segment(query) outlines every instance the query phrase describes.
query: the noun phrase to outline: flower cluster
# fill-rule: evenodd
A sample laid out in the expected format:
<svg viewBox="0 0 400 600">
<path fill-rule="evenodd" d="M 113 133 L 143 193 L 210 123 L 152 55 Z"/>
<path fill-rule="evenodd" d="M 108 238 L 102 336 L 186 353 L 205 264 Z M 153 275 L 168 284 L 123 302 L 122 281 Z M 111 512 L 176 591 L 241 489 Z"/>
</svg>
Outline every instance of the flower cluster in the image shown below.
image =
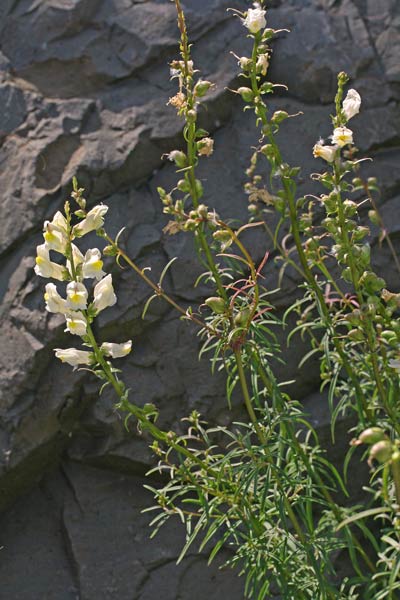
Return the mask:
<svg viewBox="0 0 400 600">
<path fill-rule="evenodd" d="M 91 232 L 100 230 L 104 223 L 104 216 L 109 208 L 102 204 L 96 206 L 88 212 L 85 211 L 85 201 L 82 197 L 82 189 L 72 193 L 81 208 L 74 213 L 80 221 L 73 226 L 69 202 L 65 203 L 65 215 L 58 211 L 51 221 L 45 221 L 43 233 L 44 243 L 37 247 L 35 273 L 42 277 L 66 282 L 65 297 L 61 295 L 54 283 L 47 283 L 44 296 L 47 312 L 64 314 L 67 332 L 82 338 L 85 345 L 92 348 L 92 352 L 72 348 L 55 350 L 56 357 L 72 366 L 96 364 L 101 357 L 119 358 L 128 354 L 131 349 L 131 340 L 121 344 L 104 343 L 98 348 L 91 330 L 91 323 L 98 313 L 106 308 L 115 304 L 117 300 L 113 287 L 111 274 L 105 275 L 101 251 L 97 248 L 88 249 L 84 255 L 73 241 Z M 50 260 L 50 252 L 55 252 L 63 257 L 65 265 Z M 88 279 L 96 280 L 91 301 L 89 290 L 84 281 Z"/>
<path fill-rule="evenodd" d="M 341 148 L 353 144 L 353 132 L 343 123 L 335 127 L 331 137 L 332 145 L 324 145 L 324 141 L 320 140 L 314 145 L 313 152 L 313 156 L 316 158 L 321 158 L 330 164 L 336 159 Z M 342 105 L 342 111 L 343 118 L 346 123 L 354 116 L 359 113 L 361 102 L 361 98 L 358 92 L 354 89 L 350 89 Z"/>
</svg>

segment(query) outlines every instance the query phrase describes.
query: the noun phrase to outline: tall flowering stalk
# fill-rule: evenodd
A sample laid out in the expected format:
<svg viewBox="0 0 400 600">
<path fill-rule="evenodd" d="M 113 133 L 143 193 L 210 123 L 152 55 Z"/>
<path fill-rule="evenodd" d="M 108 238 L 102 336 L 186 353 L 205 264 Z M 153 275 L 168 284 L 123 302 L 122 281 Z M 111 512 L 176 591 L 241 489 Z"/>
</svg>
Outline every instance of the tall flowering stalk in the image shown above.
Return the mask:
<svg viewBox="0 0 400 600">
<path fill-rule="evenodd" d="M 198 161 L 211 155 L 215 145 L 209 134 L 197 125 L 201 102 L 214 84 L 199 77 L 191 57 L 184 13 L 179 0 L 175 0 L 180 34 L 180 58 L 171 63 L 171 77 L 178 82 L 178 91 L 169 101 L 184 121 L 185 150 L 172 150 L 168 155 L 181 177 L 171 192 L 158 188 L 165 213 L 172 217 L 165 230 L 169 234 L 184 232 L 194 235 L 200 260 L 207 270 L 204 275 L 212 290 L 198 312 L 182 308 L 162 286 L 170 262 L 156 282 L 123 251 L 118 240 L 108 236 L 104 222 L 108 207 L 101 204 L 87 211 L 83 191 L 74 179 L 72 198 L 78 209 L 72 212 L 70 202 L 43 226 L 44 243 L 38 246 L 35 273 L 60 283 L 47 283 L 45 294 L 46 310 L 64 315 L 66 332 L 80 339 L 83 348 L 55 349 L 56 357 L 74 367 L 84 367 L 113 388 L 118 399 L 117 407 L 136 419 L 142 432 L 147 432 L 159 464 L 153 469 L 170 476 L 166 484 L 152 489 L 156 502 L 155 532 L 169 517 L 178 515 L 186 524 L 187 538 L 181 558 L 199 535 L 203 546 L 212 543 L 211 561 L 225 543 L 234 550 L 229 563 L 246 575 L 245 596 L 265 600 L 277 588 L 284 600 L 357 600 L 359 591 L 371 599 L 396 598 L 400 563 L 394 552 L 399 544 L 398 526 L 400 497 L 400 448 L 397 412 L 400 331 L 394 314 L 400 301 L 372 271 L 368 245 L 363 241 L 368 232 L 356 221 L 357 204 L 346 197 L 352 189 L 345 176 L 359 169 L 353 154 L 353 134 L 347 123 L 360 111 L 361 99 L 357 91 L 351 88 L 343 101 L 346 74 L 340 74 L 331 142 L 320 140 L 314 145 L 313 155 L 327 164 L 329 171 L 314 176 L 330 191 L 318 200 L 327 212 L 320 231 L 313 223 L 313 199 L 296 198 L 297 169 L 284 162 L 275 137 L 282 123 L 293 115 L 279 110 L 270 115 L 265 98 L 276 86 L 266 80 L 270 58 L 269 41 L 279 32 L 267 27 L 268 17 L 262 1 L 237 14 L 254 45 L 250 57 L 236 57 L 248 84 L 237 90 L 247 105 L 254 109 L 262 137 L 247 172 L 251 212 L 256 215 L 258 200 L 275 206 L 280 215 L 280 225 L 287 219 L 300 264 L 279 238 L 279 229 L 272 235 L 275 245 L 306 282 L 306 298 L 292 308 L 300 313 L 299 329 L 309 330 L 316 350 L 322 345 L 315 331 L 324 330 L 325 353 L 322 364 L 322 380 L 330 385 L 330 396 L 342 394 L 337 411 L 355 405 L 360 421 L 351 447 L 368 447 L 370 468 L 378 467 L 370 487 L 379 505 L 360 512 L 360 506 L 341 506 L 335 501 L 339 490 L 348 494 L 339 474 L 325 457 L 317 436 L 297 402 L 284 393 L 273 372 L 271 358 L 280 355 L 273 328 L 280 325 L 260 278 L 269 253 L 257 266 L 240 236 L 252 227 L 264 226 L 270 232 L 268 223 L 256 222 L 234 227 L 203 202 L 206 192 L 196 174 Z M 208 427 L 196 410 L 187 418 L 188 431 L 182 435 L 156 427 L 157 407 L 149 404 L 142 406 L 129 400 L 129 393 L 112 361 L 130 354 L 133 341 L 98 343 L 91 325 L 99 313 L 117 302 L 111 275 L 104 270 L 103 254 L 125 262 L 153 290 L 144 310 L 144 314 L 153 298 L 162 297 L 187 320 L 197 325 L 203 341 L 201 353 L 212 352 L 212 367 L 227 370 L 227 401 L 238 384 L 250 422 L 237 423 L 234 428 Z M 335 554 L 345 549 L 352 564 L 355 577 L 338 581 L 335 569 Z M 79 248 L 80 238 L 94 231 L 109 244 L 102 250 L 93 247 L 83 254 Z M 376 540 L 365 519 L 378 514 L 389 522 L 380 540 Z M 270 166 L 270 187 L 261 187 L 261 178 L 256 172 L 259 156 L 266 156 Z M 333 257 L 349 291 L 330 272 Z M 364 536 L 362 543 L 351 532 L 356 524 Z M 315 315 L 308 309 L 301 311 L 305 301 L 317 309 Z M 376 566 L 369 556 L 373 550 L 379 555 Z M 368 553 L 364 539 L 372 546 Z"/>
<path fill-rule="evenodd" d="M 314 197 L 296 198 L 296 179 L 299 169 L 284 162 L 275 137 L 283 121 L 292 115 L 279 110 L 270 115 L 264 96 L 274 91 L 274 84 L 264 80 L 268 70 L 261 71 L 259 64 L 268 62 L 269 51 L 266 44 L 276 31 L 250 31 L 254 43 L 251 57 L 238 57 L 243 76 L 249 81 L 248 87 L 239 87 L 238 92 L 249 106 L 253 107 L 262 132 L 261 144 L 252 159 L 248 174 L 253 180 L 246 186 L 251 198 L 250 211 L 258 213 L 257 201 L 261 200 L 274 205 L 281 216 L 279 227 L 287 218 L 300 266 L 293 264 L 293 252 L 279 241 L 279 228 L 271 237 L 286 262 L 295 266 L 307 284 L 307 301 L 314 304 L 318 311 L 318 316 L 304 309 L 304 301 L 296 304 L 300 319 L 298 329 L 310 331 L 316 351 L 326 347 L 321 375 L 325 384 L 330 382 L 330 399 L 339 398 L 334 410 L 332 428 L 339 411 L 345 411 L 354 405 L 360 421 L 355 431 L 362 432 L 354 444 L 370 443 L 370 465 L 374 460 L 383 465 L 383 489 L 377 491 L 393 514 L 393 527 L 386 529 L 381 542 L 397 545 L 399 537 L 395 534 L 399 501 L 398 447 L 400 426 L 398 416 L 398 368 L 399 324 L 393 313 L 398 306 L 397 295 L 386 290 L 384 280 L 373 272 L 370 261 L 370 247 L 364 240 L 370 231 L 357 221 L 358 203 L 347 198 L 352 191 L 369 191 L 359 178 L 351 185 L 345 179 L 350 172 L 358 173 L 359 163 L 354 157 L 353 134 L 347 123 L 360 111 L 361 98 L 356 90 L 350 89 L 344 99 L 344 87 L 348 80 L 344 73 L 339 74 L 332 134 L 328 143 L 320 139 L 313 148 L 314 157 L 325 162 L 330 170 L 314 176 L 330 191 L 317 201 Z M 259 155 L 265 155 L 270 165 L 270 189 L 260 187 L 262 179 L 255 171 Z M 318 202 L 325 208 L 326 214 L 321 227 L 315 225 L 314 206 Z M 370 579 L 369 593 L 376 590 L 376 582 L 386 578 L 385 569 Z M 378 432 L 381 438 L 374 444 L 367 442 L 370 430 Z M 340 269 L 342 282 L 332 274 L 333 258 Z M 397 574 L 388 587 L 390 595 L 399 586 Z M 360 514 L 360 519 L 379 513 L 380 507 Z M 389 565 L 385 550 L 378 565 Z M 319 329 L 324 332 L 322 343 L 314 333 Z M 373 209 L 369 215 L 377 224 L 376 213 Z M 357 521 L 357 517 L 352 517 L 345 523 Z M 342 378 L 343 368 L 347 374 L 347 379 Z M 391 471 L 392 485 L 387 479 Z M 281 189 L 276 187 L 276 181 L 280 181 Z"/>
</svg>

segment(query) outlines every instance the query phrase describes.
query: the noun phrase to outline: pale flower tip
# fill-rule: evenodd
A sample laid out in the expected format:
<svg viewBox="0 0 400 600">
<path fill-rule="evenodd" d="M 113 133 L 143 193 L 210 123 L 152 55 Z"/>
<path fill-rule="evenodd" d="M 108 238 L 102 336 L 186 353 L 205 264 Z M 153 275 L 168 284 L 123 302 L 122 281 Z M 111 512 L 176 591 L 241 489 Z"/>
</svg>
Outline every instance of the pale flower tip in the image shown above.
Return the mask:
<svg viewBox="0 0 400 600">
<path fill-rule="evenodd" d="M 123 357 L 127 355 L 131 352 L 132 346 L 132 340 L 129 340 L 121 344 L 106 342 L 103 343 L 100 348 L 106 356 L 110 356 L 112 358 L 119 358 Z"/>
<path fill-rule="evenodd" d="M 354 116 L 358 114 L 360 109 L 361 103 L 361 97 L 359 93 L 354 89 L 349 89 L 346 97 L 343 103 L 343 111 L 347 120 L 351 119 Z"/>
<path fill-rule="evenodd" d="M 314 145 L 313 150 L 313 154 L 314 158 L 321 158 L 330 163 L 334 161 L 336 156 L 337 146 L 329 146 L 323 145 L 323 140 L 318 140 L 320 141 Z"/>
<path fill-rule="evenodd" d="M 258 7 L 252 9 L 248 9 L 245 19 L 243 21 L 243 25 L 248 29 L 250 33 L 255 34 L 266 27 L 266 21 L 265 17 L 266 11 L 261 8 L 262 7 L 256 6 Z"/>
<path fill-rule="evenodd" d="M 76 368 L 79 365 L 90 365 L 92 361 L 92 356 L 91 352 L 78 350 L 74 348 L 64 349 L 56 348 L 54 351 L 57 358 L 63 362 L 67 363 Z"/>
</svg>

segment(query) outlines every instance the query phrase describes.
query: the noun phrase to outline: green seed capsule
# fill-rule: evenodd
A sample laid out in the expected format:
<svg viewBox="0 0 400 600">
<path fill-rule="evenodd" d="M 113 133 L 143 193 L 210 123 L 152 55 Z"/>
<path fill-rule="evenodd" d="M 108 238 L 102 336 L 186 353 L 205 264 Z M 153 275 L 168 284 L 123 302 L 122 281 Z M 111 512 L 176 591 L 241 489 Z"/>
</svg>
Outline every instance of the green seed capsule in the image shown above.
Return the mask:
<svg viewBox="0 0 400 600">
<path fill-rule="evenodd" d="M 374 444 L 378 442 L 383 440 L 387 440 L 387 436 L 381 428 L 377 427 L 370 427 L 363 431 L 360 435 L 358 439 L 360 443 L 370 444 Z"/>
<path fill-rule="evenodd" d="M 209 298 L 205 300 L 205 304 L 215 313 L 218 314 L 222 314 L 224 313 L 226 308 L 225 303 L 225 302 L 222 298 L 218 297 L 209 297 Z"/>
</svg>

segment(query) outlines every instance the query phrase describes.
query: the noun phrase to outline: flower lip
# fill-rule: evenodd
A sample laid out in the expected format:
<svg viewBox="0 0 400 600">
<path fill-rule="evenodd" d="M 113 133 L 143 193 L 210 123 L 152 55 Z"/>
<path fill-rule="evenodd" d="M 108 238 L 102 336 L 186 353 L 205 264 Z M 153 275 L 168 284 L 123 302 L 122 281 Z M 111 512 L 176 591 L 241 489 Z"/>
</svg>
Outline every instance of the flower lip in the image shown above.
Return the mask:
<svg viewBox="0 0 400 600">
<path fill-rule="evenodd" d="M 341 148 L 349 144 L 353 144 L 353 131 L 348 128 L 344 126 L 339 127 L 335 128 L 332 137 L 332 143 L 340 147 Z"/>
</svg>

